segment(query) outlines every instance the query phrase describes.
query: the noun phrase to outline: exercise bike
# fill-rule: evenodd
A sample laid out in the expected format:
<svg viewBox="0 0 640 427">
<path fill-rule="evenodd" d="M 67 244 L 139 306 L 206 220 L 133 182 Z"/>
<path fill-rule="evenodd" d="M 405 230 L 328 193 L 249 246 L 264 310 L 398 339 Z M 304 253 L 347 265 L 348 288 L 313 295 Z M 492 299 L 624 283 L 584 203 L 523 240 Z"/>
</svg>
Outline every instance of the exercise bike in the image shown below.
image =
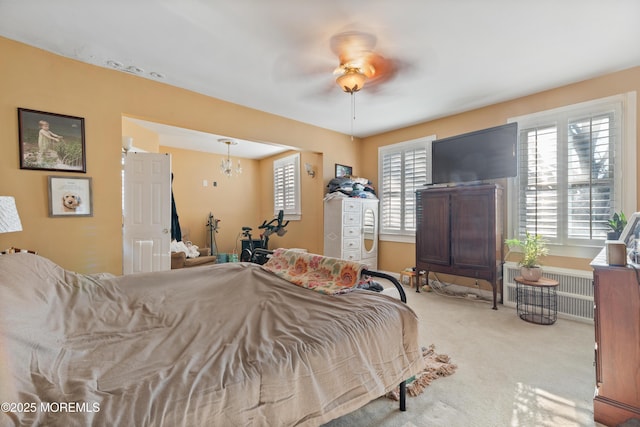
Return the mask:
<svg viewBox="0 0 640 427">
<path fill-rule="evenodd" d="M 267 262 L 268 258 L 267 253 L 268 248 L 269 236 L 275 233 L 281 237 L 288 231 L 284 228 L 288 225 L 289 221 L 283 222 L 284 214 L 283 210 L 280 210 L 277 217 L 268 222 L 266 220 L 257 228 L 266 230 L 260 235 L 259 245 L 257 247 L 255 244 L 251 234 L 252 228 L 244 226 L 242 229 L 241 236 L 247 239 L 247 247 L 243 248 L 240 257 L 240 261 L 245 262 L 253 262 L 261 265 Z"/>
</svg>

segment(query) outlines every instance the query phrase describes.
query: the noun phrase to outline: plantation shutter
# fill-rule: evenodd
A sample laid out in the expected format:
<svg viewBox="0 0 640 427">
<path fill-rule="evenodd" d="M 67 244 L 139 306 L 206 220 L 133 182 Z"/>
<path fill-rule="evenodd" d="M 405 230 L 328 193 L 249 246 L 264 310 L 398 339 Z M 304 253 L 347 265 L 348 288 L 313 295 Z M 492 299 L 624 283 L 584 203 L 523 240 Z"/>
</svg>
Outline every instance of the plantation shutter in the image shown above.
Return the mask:
<svg viewBox="0 0 640 427">
<path fill-rule="evenodd" d="M 570 121 L 568 127 L 568 159 L 567 166 L 568 172 L 567 197 L 568 239 L 599 239 L 606 238 L 607 228 L 607 221 L 613 213 L 615 204 L 614 179 L 614 144 L 612 140 L 616 138 L 615 131 L 614 114 L 607 114 L 590 116 Z"/>
<path fill-rule="evenodd" d="M 274 161 L 274 214 L 277 214 L 280 209 L 284 211 L 285 216 L 297 216 L 301 215 L 300 208 L 299 162 L 299 154 L 297 154 Z"/>
<path fill-rule="evenodd" d="M 526 230 L 534 234 L 540 234 L 551 241 L 557 237 L 558 221 L 558 182 L 557 129 L 555 125 L 546 125 L 535 128 L 522 130 L 520 135 L 521 145 L 519 164 L 520 190 L 521 202 L 519 206 L 519 235 L 525 235 Z"/>
<path fill-rule="evenodd" d="M 381 182 L 379 191 L 380 205 L 381 233 L 414 235 L 416 228 L 416 200 L 415 191 L 431 180 L 431 142 L 433 138 L 398 144 L 387 147 L 381 147 L 379 151 L 379 174 L 381 178 Z"/>
<path fill-rule="evenodd" d="M 422 147 L 411 150 L 405 151 L 405 172 L 403 181 L 405 185 L 404 192 L 404 230 L 415 232 L 416 228 L 416 191 L 427 183 L 427 160 L 431 158 L 427 154 L 426 147 Z"/>
<path fill-rule="evenodd" d="M 402 152 L 390 153 L 384 156 L 382 162 L 382 175 L 381 196 L 381 230 L 388 232 L 398 232 L 402 230 L 402 166 Z"/>
<path fill-rule="evenodd" d="M 596 245 L 605 238 L 608 230 L 607 222 L 620 203 L 616 198 L 615 183 L 615 154 L 621 144 L 620 107 L 610 104 L 590 111 L 568 111 L 555 115 L 553 120 L 528 127 L 525 122 L 520 125 L 520 134 L 518 232 L 522 237 L 526 231 L 542 235 L 552 243 L 580 245 Z"/>
</svg>

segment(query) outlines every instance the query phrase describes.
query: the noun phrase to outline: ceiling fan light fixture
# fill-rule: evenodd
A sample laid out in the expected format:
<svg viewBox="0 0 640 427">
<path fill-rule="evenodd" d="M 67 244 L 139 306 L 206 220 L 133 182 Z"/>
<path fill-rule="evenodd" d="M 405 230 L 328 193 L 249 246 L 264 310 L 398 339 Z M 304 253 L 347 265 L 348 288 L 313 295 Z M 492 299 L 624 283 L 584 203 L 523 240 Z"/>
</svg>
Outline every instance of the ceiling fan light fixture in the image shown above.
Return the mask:
<svg viewBox="0 0 640 427">
<path fill-rule="evenodd" d="M 336 78 L 336 82 L 341 88 L 344 92 L 349 93 L 353 93 L 358 91 L 362 89 L 366 81 L 366 75 L 362 73 L 359 69 L 355 68 L 347 68 L 344 73 Z"/>
</svg>

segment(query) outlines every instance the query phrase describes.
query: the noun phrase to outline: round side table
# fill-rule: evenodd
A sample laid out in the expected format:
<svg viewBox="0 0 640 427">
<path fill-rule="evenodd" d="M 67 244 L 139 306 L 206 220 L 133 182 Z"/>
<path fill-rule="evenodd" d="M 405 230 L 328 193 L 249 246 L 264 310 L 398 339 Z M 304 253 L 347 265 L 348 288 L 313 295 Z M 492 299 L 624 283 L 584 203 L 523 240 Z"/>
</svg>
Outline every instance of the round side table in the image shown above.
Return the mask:
<svg viewBox="0 0 640 427">
<path fill-rule="evenodd" d="M 516 283 L 516 302 L 518 315 L 521 319 L 531 323 L 546 325 L 550 325 L 556 322 L 557 316 L 557 288 L 560 283 L 556 280 L 542 277 L 537 281 L 529 281 L 520 276 L 514 279 Z"/>
</svg>

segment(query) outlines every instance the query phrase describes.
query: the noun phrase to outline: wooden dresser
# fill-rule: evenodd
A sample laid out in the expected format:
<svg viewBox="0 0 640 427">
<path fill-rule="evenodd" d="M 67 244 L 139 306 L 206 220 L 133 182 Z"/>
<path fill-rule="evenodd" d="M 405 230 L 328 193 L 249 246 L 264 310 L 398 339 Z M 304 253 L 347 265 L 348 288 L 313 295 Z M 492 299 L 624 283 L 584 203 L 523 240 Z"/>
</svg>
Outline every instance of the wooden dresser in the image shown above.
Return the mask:
<svg viewBox="0 0 640 427">
<path fill-rule="evenodd" d="M 637 271 L 630 266 L 609 266 L 606 262 L 606 253 L 604 249 L 591 263 L 594 270 L 595 332 L 596 392 L 594 399 L 594 420 L 608 426 L 616 426 L 630 418 L 640 418 L 640 265 Z"/>
</svg>

